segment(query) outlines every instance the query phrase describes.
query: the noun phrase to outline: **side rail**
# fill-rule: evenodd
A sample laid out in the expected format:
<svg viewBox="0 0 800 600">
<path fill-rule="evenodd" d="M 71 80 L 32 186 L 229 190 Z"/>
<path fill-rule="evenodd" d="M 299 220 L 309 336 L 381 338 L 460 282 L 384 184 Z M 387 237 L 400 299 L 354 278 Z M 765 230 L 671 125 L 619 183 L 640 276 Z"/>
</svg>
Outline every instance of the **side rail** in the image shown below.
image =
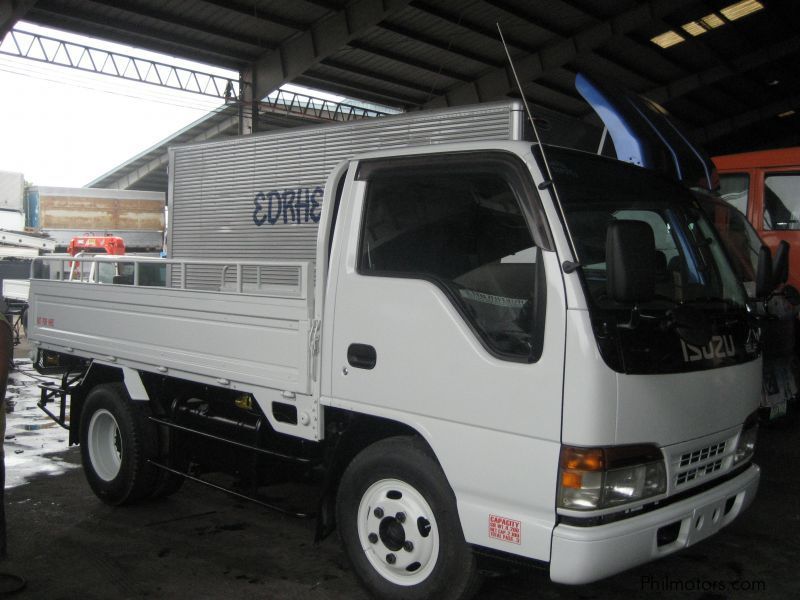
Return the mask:
<svg viewBox="0 0 800 600">
<path fill-rule="evenodd" d="M 76 256 L 55 254 L 36 258 L 31 263 L 31 279 L 41 279 L 70 282 L 110 284 L 226 292 L 309 299 L 309 292 L 313 290 L 314 263 L 310 261 L 265 261 L 181 260 L 131 255 L 115 256 L 80 253 Z"/>
<path fill-rule="evenodd" d="M 313 278 L 314 264 L 310 261 L 265 262 L 191 261 L 128 256 L 65 256 L 37 257 L 32 267 L 28 323 L 28 339 L 40 348 L 92 359 L 100 362 L 149 371 L 243 391 L 274 389 L 279 394 L 314 394 L 311 341 L 314 315 Z"/>
</svg>

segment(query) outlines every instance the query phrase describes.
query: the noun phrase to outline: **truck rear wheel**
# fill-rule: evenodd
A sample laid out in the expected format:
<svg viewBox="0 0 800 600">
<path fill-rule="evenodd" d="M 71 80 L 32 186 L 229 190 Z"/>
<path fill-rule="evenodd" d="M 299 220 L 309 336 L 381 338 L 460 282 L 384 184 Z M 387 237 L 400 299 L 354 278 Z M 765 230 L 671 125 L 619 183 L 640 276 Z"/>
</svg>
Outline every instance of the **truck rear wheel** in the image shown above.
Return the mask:
<svg viewBox="0 0 800 600">
<path fill-rule="evenodd" d="M 81 413 L 80 432 L 82 462 L 87 480 L 94 493 L 103 501 L 112 505 L 119 505 L 133 503 L 150 495 L 156 486 L 158 475 L 156 468 L 147 462 L 157 455 L 156 431 L 147 421 L 143 410 L 131 402 L 123 385 L 118 383 L 100 385 L 92 389 L 87 396 Z"/>
<path fill-rule="evenodd" d="M 347 468 L 340 482 L 336 506 L 339 534 L 356 573 L 363 585 L 378 598 L 404 600 L 431 598 L 454 600 L 470 598 L 476 591 L 480 583 L 473 554 L 464 539 L 456 508 L 455 497 L 439 465 L 419 439 L 398 437 L 380 441 L 363 450 Z"/>
</svg>

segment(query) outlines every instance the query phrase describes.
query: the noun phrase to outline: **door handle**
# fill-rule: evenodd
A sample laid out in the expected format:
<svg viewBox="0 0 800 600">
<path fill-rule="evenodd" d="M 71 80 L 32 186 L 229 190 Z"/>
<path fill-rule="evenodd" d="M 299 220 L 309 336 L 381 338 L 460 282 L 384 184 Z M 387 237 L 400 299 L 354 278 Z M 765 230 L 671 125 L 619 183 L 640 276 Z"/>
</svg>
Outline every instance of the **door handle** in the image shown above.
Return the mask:
<svg viewBox="0 0 800 600">
<path fill-rule="evenodd" d="M 349 346 L 347 352 L 347 360 L 351 367 L 363 369 L 372 369 L 376 366 L 377 358 L 376 350 L 373 346 L 365 344 L 355 343 Z"/>
</svg>

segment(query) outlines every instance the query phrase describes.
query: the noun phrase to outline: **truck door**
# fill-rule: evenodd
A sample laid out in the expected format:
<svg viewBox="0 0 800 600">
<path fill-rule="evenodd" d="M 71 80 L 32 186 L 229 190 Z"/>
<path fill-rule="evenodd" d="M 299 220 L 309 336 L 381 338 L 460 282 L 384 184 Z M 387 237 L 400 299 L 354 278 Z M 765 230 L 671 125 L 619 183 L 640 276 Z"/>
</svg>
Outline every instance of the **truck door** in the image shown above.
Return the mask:
<svg viewBox="0 0 800 600">
<path fill-rule="evenodd" d="M 481 152 L 393 158 L 360 163 L 351 170 L 333 248 L 326 312 L 328 322 L 325 355 L 331 357 L 323 386 L 323 403 L 404 423 L 426 439 L 440 462 L 457 499 L 466 541 L 547 560 L 555 517 L 556 476 L 560 441 L 565 324 L 564 288 L 559 265 L 531 176 L 523 161 L 505 152 Z"/>
</svg>

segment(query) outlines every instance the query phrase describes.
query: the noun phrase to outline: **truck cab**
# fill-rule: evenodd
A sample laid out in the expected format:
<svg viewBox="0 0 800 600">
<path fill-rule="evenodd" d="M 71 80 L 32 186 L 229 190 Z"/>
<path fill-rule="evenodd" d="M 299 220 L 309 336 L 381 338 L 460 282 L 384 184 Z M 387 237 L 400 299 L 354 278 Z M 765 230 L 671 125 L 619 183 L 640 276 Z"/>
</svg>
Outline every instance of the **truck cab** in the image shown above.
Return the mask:
<svg viewBox="0 0 800 600">
<path fill-rule="evenodd" d="M 538 149 L 521 143 L 470 148 L 366 157 L 350 164 L 333 241 L 325 309 L 330 318 L 323 319 L 323 404 L 403 422 L 422 434 L 440 463 L 454 491 L 465 538 L 474 545 L 546 560 L 555 582 L 584 583 L 696 542 L 733 519 L 752 500 L 759 474 L 746 457 L 758 398 L 761 367 L 743 292 L 715 232 L 691 194 L 671 179 L 613 160 L 558 148 L 547 148 L 558 203 L 547 186 Z M 379 571 L 389 571 L 384 561 L 374 559 Z"/>
</svg>

